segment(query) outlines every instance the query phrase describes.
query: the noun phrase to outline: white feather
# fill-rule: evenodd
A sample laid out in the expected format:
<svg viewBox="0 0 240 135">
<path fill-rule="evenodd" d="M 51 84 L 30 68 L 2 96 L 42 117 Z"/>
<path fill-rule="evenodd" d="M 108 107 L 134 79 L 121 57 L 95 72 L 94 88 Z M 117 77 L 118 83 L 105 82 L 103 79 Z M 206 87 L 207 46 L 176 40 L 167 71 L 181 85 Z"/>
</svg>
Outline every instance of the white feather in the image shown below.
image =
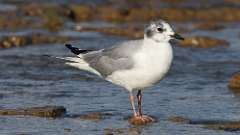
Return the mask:
<svg viewBox="0 0 240 135">
<path fill-rule="evenodd" d="M 101 77 L 101 74 L 97 71 L 91 67 L 90 67 L 88 63 L 86 62 L 79 56 L 80 57 L 56 57 L 56 58 L 69 61 L 69 62 L 64 63 L 67 65 L 69 65 L 76 68 L 90 72 L 97 75 Z"/>
</svg>

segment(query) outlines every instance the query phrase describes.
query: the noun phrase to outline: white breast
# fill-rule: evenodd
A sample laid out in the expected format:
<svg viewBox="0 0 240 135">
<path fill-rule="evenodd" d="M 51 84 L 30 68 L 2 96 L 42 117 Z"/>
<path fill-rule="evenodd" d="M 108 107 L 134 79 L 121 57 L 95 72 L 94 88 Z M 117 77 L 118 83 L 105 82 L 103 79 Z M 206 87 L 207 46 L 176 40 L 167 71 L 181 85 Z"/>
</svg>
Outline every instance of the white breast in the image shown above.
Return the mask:
<svg viewBox="0 0 240 135">
<path fill-rule="evenodd" d="M 139 52 L 134 55 L 135 67 L 129 70 L 119 71 L 118 71 L 114 73 L 110 76 L 107 79 L 115 84 L 122 86 L 131 91 L 131 90 L 138 89 L 143 89 L 152 85 L 158 82 L 163 78 L 170 68 L 173 56 L 172 53 L 172 48 L 170 44 L 168 43 L 158 43 L 149 41 L 152 43 L 148 42 L 144 44 Z"/>
</svg>

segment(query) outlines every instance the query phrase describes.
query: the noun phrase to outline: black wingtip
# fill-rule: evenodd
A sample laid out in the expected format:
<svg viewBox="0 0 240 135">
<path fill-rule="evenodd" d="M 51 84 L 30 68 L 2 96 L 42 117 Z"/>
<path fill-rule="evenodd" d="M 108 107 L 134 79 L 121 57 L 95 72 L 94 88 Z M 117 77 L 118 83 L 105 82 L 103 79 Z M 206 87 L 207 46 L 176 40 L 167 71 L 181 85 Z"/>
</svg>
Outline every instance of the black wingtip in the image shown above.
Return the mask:
<svg viewBox="0 0 240 135">
<path fill-rule="evenodd" d="M 92 50 L 85 50 L 74 47 L 70 44 L 65 44 L 66 47 L 71 50 L 71 52 L 77 55 L 82 54 L 80 53 L 84 54 L 89 52 L 90 51 Z"/>
<path fill-rule="evenodd" d="M 72 45 L 70 44 L 65 44 L 65 46 L 69 49 L 73 48 L 72 47 Z"/>
<path fill-rule="evenodd" d="M 71 44 L 65 44 L 66 47 L 71 50 L 71 52 L 77 55 L 79 55 L 81 53 L 80 49 L 77 48 L 72 46 Z"/>
</svg>

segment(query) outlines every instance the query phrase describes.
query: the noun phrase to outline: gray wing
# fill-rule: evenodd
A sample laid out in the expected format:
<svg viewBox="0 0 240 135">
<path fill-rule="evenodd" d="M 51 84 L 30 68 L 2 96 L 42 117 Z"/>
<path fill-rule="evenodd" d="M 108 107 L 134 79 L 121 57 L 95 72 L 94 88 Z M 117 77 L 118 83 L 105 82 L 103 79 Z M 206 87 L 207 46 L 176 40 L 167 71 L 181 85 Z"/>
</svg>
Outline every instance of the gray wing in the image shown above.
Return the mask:
<svg viewBox="0 0 240 135">
<path fill-rule="evenodd" d="M 98 51 L 85 54 L 83 57 L 84 60 L 89 63 L 90 66 L 96 70 L 104 77 L 106 77 L 116 71 L 121 70 L 131 69 L 134 65 L 134 60 L 133 62 L 132 56 L 140 49 L 142 42 L 142 40 L 134 40 L 136 41 L 131 41 L 125 42 L 119 45 L 113 46 L 109 48 Z"/>
</svg>

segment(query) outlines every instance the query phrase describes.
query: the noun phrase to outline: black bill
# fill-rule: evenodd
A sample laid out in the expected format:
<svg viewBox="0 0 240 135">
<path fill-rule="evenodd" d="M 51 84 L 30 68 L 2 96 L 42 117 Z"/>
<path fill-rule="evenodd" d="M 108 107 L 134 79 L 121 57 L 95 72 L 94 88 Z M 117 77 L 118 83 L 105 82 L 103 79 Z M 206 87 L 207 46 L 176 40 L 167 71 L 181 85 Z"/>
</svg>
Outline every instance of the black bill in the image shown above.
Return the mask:
<svg viewBox="0 0 240 135">
<path fill-rule="evenodd" d="M 184 40 L 184 38 L 178 34 L 176 33 L 173 35 L 170 36 L 172 37 L 179 40 Z"/>
</svg>

